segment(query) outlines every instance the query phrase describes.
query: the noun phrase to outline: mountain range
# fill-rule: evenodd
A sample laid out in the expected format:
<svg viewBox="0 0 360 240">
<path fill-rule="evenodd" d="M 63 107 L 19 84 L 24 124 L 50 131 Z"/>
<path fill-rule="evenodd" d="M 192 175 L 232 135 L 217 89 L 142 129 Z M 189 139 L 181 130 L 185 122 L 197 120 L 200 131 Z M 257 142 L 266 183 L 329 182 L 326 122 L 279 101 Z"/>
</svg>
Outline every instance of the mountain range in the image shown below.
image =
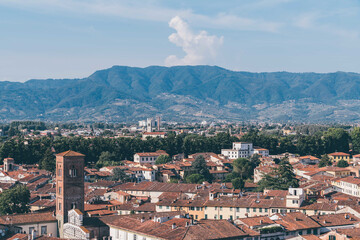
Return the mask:
<svg viewBox="0 0 360 240">
<path fill-rule="evenodd" d="M 115 122 L 134 121 L 161 115 L 164 120 L 181 122 L 185 121 L 218 120 L 238 121 L 307 122 L 357 122 L 360 118 L 360 74 L 346 72 L 324 73 L 298 73 L 282 72 L 262 73 L 242 72 L 232 71 L 215 66 L 182 66 L 168 67 L 152 66 L 144 68 L 121 66 L 114 66 L 108 69 L 97 71 L 88 77 L 80 79 L 62 79 L 30 80 L 23 83 L 17 82 L 0 82 L 0 121 L 19 120 L 84 121 L 96 122 L 101 121 Z"/>
</svg>

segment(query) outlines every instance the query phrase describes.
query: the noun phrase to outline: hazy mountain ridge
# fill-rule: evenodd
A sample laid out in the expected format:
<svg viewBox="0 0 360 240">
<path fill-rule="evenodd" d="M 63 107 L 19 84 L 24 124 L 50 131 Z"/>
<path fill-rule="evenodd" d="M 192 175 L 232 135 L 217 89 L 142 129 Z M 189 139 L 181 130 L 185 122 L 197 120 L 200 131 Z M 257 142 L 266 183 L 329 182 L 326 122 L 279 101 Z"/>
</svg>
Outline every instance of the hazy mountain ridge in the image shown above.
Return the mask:
<svg viewBox="0 0 360 240">
<path fill-rule="evenodd" d="M 360 118 L 360 74 L 341 72 L 323 74 L 315 73 L 293 73 L 285 72 L 263 73 L 236 72 L 213 66 L 189 66 L 165 67 L 153 66 L 145 68 L 115 66 L 109 69 L 97 71 L 89 77 L 81 79 L 43 80 L 30 80 L 24 83 L 10 82 L 0 82 L 0 116 L 1 120 L 26 119 L 36 119 L 58 121 L 74 120 L 89 121 L 128 121 L 140 119 L 158 114 L 163 115 L 163 119 L 179 121 L 186 120 L 217 119 L 240 120 L 299 121 L 354 121 Z"/>
</svg>

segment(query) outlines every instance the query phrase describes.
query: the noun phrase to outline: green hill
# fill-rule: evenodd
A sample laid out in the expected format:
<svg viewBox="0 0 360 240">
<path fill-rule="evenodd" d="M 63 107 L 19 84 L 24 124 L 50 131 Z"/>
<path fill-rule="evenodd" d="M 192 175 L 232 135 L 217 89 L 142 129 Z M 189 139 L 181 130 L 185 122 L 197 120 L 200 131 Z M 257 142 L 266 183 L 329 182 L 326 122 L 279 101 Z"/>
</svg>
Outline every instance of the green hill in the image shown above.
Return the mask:
<svg viewBox="0 0 360 240">
<path fill-rule="evenodd" d="M 323 74 L 315 73 L 293 73 L 285 72 L 263 73 L 236 72 L 213 66 L 189 66 L 165 67 L 153 66 L 145 68 L 140 68 L 121 66 L 115 66 L 111 68 L 98 71 L 86 78 L 80 79 L 64 79 L 30 80 L 24 83 L 10 82 L 0 82 L 0 119 L 4 121 L 18 119 L 33 119 L 59 121 L 77 120 L 86 121 L 132 121 L 160 114 L 166 120 L 182 121 L 207 119 L 275 121 L 328 122 L 357 121 L 360 117 L 360 74 L 341 72 Z"/>
</svg>

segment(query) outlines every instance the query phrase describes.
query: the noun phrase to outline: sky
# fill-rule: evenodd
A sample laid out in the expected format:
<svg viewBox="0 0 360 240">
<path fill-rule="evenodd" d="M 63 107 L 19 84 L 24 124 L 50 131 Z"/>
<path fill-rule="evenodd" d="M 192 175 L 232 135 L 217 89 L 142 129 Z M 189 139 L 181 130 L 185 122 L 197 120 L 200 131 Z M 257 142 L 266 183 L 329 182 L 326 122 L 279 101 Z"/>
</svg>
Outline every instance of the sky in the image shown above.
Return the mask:
<svg viewBox="0 0 360 240">
<path fill-rule="evenodd" d="M 281 71 L 300 72 L 334 72 L 339 71 L 360 72 L 360 0 L 195 0 L 69 0 L 0 0 L 0 81 L 16 81 L 23 82 L 30 79 L 65 78 L 82 78 L 90 75 L 97 70 L 108 68 L 115 65 L 142 67 L 154 65 L 168 66 L 181 65 L 215 65 L 236 71 L 267 72 Z"/>
</svg>

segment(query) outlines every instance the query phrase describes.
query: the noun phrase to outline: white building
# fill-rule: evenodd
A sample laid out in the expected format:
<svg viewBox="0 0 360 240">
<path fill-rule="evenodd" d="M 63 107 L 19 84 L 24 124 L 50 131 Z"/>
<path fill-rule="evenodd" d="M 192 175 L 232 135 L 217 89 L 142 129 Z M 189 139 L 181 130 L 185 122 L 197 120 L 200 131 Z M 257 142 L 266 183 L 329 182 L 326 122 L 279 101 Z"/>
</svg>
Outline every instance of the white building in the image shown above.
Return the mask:
<svg viewBox="0 0 360 240">
<path fill-rule="evenodd" d="M 341 192 L 343 193 L 357 197 L 360 197 L 360 178 L 357 178 L 353 176 L 348 176 L 348 177 L 337 179 L 331 182 L 334 187 L 335 191 Z"/>
<path fill-rule="evenodd" d="M 131 177 L 134 181 L 138 183 L 144 181 L 155 181 L 156 173 L 155 175 L 156 171 L 153 169 L 152 169 L 133 167 L 133 168 L 129 168 L 128 172 L 129 170 L 131 173 Z"/>
<path fill-rule="evenodd" d="M 268 157 L 269 155 L 269 150 L 264 148 L 255 147 L 253 153 L 256 154 L 262 155 L 264 157 Z"/>
<path fill-rule="evenodd" d="M 289 188 L 288 191 L 288 193 L 286 197 L 286 207 L 289 208 L 299 208 L 305 199 L 305 194 L 303 189 L 301 188 Z"/>
<path fill-rule="evenodd" d="M 229 159 L 246 158 L 250 157 L 254 152 L 253 144 L 252 143 L 240 142 L 234 142 L 233 144 L 233 148 L 231 149 L 223 149 L 221 150 L 221 154 L 229 158 Z"/>
<path fill-rule="evenodd" d="M 134 162 L 142 164 L 146 163 L 153 164 L 154 164 L 157 158 L 162 155 L 169 155 L 164 151 L 160 150 L 155 152 L 150 152 L 138 153 L 134 154 Z"/>
</svg>

